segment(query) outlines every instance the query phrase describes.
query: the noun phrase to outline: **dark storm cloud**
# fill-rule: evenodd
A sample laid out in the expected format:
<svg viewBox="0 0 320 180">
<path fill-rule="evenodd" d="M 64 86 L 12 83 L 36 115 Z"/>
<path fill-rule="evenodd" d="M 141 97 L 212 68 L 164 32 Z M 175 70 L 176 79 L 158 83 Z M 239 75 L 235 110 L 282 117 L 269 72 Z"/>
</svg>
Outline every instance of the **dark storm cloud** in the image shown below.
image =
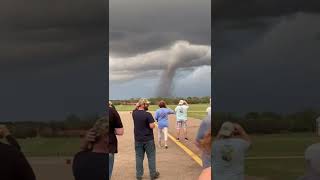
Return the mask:
<svg viewBox="0 0 320 180">
<path fill-rule="evenodd" d="M 201 0 L 197 1 L 185 0 L 158 1 L 138 0 L 123 0 L 119 1 L 115 0 L 110 0 L 110 52 L 118 56 L 130 56 L 151 51 L 168 46 L 178 40 L 185 40 L 197 44 L 209 45 L 211 38 L 211 20 L 210 15 L 211 9 L 209 0 Z"/>
<path fill-rule="evenodd" d="M 33 0 L 24 2 L 13 0 L 6 0 L 0 2 L 0 81 L 1 85 L 0 94 L 0 120 L 61 120 L 69 113 L 76 113 L 82 115 L 103 112 L 107 89 L 107 45 L 108 22 L 106 1 L 95 0 L 89 1 L 80 0 L 46 1 Z"/>
<path fill-rule="evenodd" d="M 214 19 L 239 19 L 246 18 L 267 17 L 271 17 L 271 16 L 275 17 L 293 14 L 300 12 L 309 13 L 320 13 L 320 1 L 316 0 L 306 0 L 308 1 L 300 0 L 244 0 L 240 1 L 234 0 L 212 0 L 212 13 Z"/>
<path fill-rule="evenodd" d="M 94 55 L 100 52 L 106 43 L 106 7 L 103 1 L 76 1 L 72 0 L 48 3 L 47 1 L 34 1 L 36 0 L 23 3 L 15 1 L 6 1 L 1 3 L 0 12 L 1 29 L 0 32 L 1 40 L 0 45 L 1 49 L 0 60 L 2 70 L 7 66 L 16 66 L 20 65 L 36 67 L 36 64 L 43 65 L 53 63 L 68 63 L 66 57 L 71 61 L 80 57 Z"/>
</svg>

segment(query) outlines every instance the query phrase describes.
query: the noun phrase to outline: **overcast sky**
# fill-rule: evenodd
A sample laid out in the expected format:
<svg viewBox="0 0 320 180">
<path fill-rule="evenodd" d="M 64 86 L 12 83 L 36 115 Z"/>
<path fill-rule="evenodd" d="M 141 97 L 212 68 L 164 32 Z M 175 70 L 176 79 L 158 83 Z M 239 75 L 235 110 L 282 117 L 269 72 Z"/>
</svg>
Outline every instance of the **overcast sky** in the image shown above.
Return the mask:
<svg viewBox="0 0 320 180">
<path fill-rule="evenodd" d="M 246 0 L 242 1 L 232 0 L 215 0 L 213 3 L 214 24 L 213 29 L 213 38 L 215 49 L 214 61 L 215 63 L 213 76 L 214 86 L 215 105 L 218 111 L 276 111 L 280 112 L 297 111 L 303 110 L 307 108 L 320 108 L 320 76 L 319 72 L 320 66 L 320 1 L 284 0 L 271 0 L 267 1 L 259 0 Z"/>
<path fill-rule="evenodd" d="M 110 0 L 110 24 L 109 58 L 110 72 L 110 99 L 122 99 L 134 97 L 153 97 L 158 95 L 160 82 L 166 72 L 171 73 L 166 67 L 174 67 L 173 80 L 173 85 L 170 90 L 172 96 L 209 96 L 211 92 L 211 0 L 163 0 L 159 1 L 141 0 Z"/>
<path fill-rule="evenodd" d="M 92 0 L 88 1 L 82 0 L 42 1 L 32 0 L 23 2 L 15 0 L 6 0 L 0 2 L 0 84 L 0 121 L 15 120 L 58 120 L 70 113 L 83 115 L 103 112 L 104 104 L 107 94 L 107 73 L 106 69 L 107 61 L 106 53 L 107 41 L 107 8 L 104 1 Z"/>
</svg>

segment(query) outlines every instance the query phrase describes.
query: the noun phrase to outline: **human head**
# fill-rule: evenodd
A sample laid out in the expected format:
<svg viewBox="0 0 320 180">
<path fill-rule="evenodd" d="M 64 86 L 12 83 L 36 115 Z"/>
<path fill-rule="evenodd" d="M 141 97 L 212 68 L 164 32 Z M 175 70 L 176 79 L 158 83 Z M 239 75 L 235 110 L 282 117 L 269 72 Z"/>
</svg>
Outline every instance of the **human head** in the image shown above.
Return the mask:
<svg viewBox="0 0 320 180">
<path fill-rule="evenodd" d="M 223 123 L 219 131 L 219 136 L 224 138 L 228 138 L 232 137 L 235 131 L 235 127 L 233 123 L 229 122 L 224 122 L 226 123 Z"/>
<path fill-rule="evenodd" d="M 150 104 L 150 103 L 146 98 L 142 98 L 138 101 L 137 105 L 139 109 L 149 110 L 148 109 L 148 108 Z"/>
<path fill-rule="evenodd" d="M 109 101 L 109 107 L 112 107 L 112 103 L 113 102 Z"/>
<path fill-rule="evenodd" d="M 166 108 L 166 102 L 162 100 L 159 102 L 159 107 L 162 108 Z"/>
<path fill-rule="evenodd" d="M 180 100 L 178 105 L 184 105 L 185 103 L 185 101 L 184 100 Z"/>
<path fill-rule="evenodd" d="M 109 123 L 106 116 L 102 118 L 98 119 L 93 126 L 92 131 L 95 132 L 96 137 L 96 141 L 92 144 L 96 145 L 97 144 L 101 146 L 107 146 L 108 142 L 108 141 Z"/>
</svg>

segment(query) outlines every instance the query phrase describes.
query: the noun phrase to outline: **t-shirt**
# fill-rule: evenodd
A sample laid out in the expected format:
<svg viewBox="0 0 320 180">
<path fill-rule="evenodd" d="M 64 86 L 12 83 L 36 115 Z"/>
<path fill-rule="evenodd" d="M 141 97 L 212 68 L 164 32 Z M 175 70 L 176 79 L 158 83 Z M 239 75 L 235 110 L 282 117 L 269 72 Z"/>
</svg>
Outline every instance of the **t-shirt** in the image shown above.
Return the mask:
<svg viewBox="0 0 320 180">
<path fill-rule="evenodd" d="M 169 114 L 173 114 L 176 113 L 172 110 L 167 108 L 161 108 L 157 110 L 155 114 L 155 118 L 158 122 L 158 127 L 161 129 L 165 127 L 168 127 L 168 116 Z"/>
<path fill-rule="evenodd" d="M 305 153 L 305 159 L 310 162 L 310 166 L 311 170 L 309 171 L 313 171 L 314 174 L 318 174 L 320 177 L 320 143 L 316 143 L 308 147 Z"/>
<path fill-rule="evenodd" d="M 134 129 L 135 141 L 138 142 L 147 142 L 153 140 L 154 140 L 153 129 L 151 129 L 149 125 L 150 123 L 154 123 L 154 120 L 152 114 L 144 110 L 134 110 L 132 113 L 133 120 L 134 124 Z"/>
<path fill-rule="evenodd" d="M 118 151 L 118 143 L 117 138 L 115 134 L 115 129 L 118 128 L 123 128 L 123 123 L 122 125 L 121 119 L 118 113 L 115 109 L 111 108 L 107 108 L 109 109 L 109 142 L 108 149 L 109 153 L 117 153 Z"/>
<path fill-rule="evenodd" d="M 180 105 L 175 108 L 176 116 L 177 121 L 186 121 L 187 119 L 187 111 L 189 107 L 190 106 L 184 105 Z"/>
<path fill-rule="evenodd" d="M 212 165 L 214 168 L 213 179 L 218 179 L 239 180 L 244 180 L 244 166 L 245 156 L 248 149 L 250 145 L 250 143 L 244 140 L 237 138 L 233 138 L 229 139 L 223 139 L 214 141 L 213 145 L 212 146 Z"/>
<path fill-rule="evenodd" d="M 108 155 L 105 153 L 96 153 L 89 151 L 82 151 L 78 153 L 77 153 L 74 158 L 72 167 L 75 180 L 108 180 L 108 170 L 107 172 L 108 166 Z"/>
<path fill-rule="evenodd" d="M 1 170 L 0 176 L 0 180 L 35 180 L 36 178 L 34 173 L 30 165 L 25 157 L 22 152 L 18 150 L 18 148 L 11 145 L 5 144 L 0 142 L 0 172 Z"/>
</svg>

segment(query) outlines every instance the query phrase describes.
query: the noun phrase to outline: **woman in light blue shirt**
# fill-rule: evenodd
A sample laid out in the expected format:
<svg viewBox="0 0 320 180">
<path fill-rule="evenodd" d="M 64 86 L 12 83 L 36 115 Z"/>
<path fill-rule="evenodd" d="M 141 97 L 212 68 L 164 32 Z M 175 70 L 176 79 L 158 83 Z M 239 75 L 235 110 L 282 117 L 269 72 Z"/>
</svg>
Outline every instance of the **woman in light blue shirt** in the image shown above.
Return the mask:
<svg viewBox="0 0 320 180">
<path fill-rule="evenodd" d="M 164 138 L 164 142 L 166 150 L 168 147 L 167 143 L 168 137 L 168 124 L 169 126 L 168 119 L 168 115 L 171 114 L 175 114 L 175 112 L 169 108 L 166 107 L 166 103 L 163 100 L 159 102 L 159 109 L 156 111 L 155 116 L 156 121 L 157 119 L 158 125 L 158 137 L 159 147 L 162 147 L 161 140 L 162 139 Z M 162 132 L 164 136 L 163 138 L 162 136 Z"/>
</svg>

